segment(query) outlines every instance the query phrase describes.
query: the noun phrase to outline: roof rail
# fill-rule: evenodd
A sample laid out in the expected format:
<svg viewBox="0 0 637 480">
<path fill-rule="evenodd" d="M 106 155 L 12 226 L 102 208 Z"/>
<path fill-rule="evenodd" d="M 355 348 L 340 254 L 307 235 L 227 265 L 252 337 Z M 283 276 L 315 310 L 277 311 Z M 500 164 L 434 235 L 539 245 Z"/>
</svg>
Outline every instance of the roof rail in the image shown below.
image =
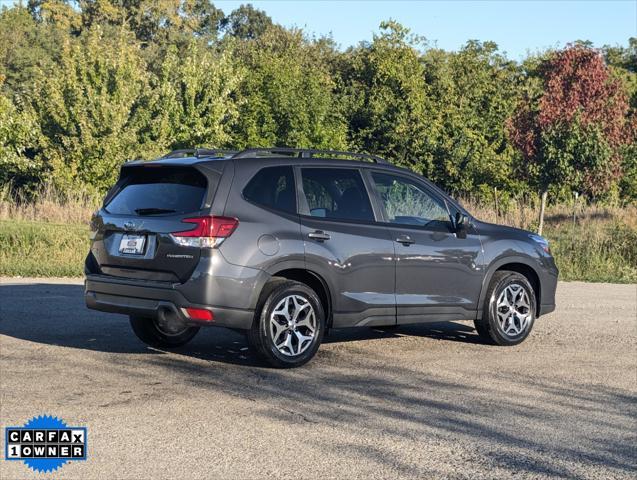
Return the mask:
<svg viewBox="0 0 637 480">
<path fill-rule="evenodd" d="M 191 148 L 187 149 L 180 149 L 172 151 L 160 158 L 180 158 L 189 157 L 193 156 L 197 158 L 206 157 L 231 157 L 239 152 L 235 150 L 220 149 L 206 148 Z"/>
<path fill-rule="evenodd" d="M 307 149 L 280 147 L 273 147 L 271 148 L 249 148 L 235 154 L 232 158 L 235 159 L 274 156 L 291 156 L 297 158 L 330 158 L 345 157 L 351 159 L 370 160 L 376 163 L 385 164 L 389 163 L 385 159 L 372 154 L 330 150 L 314 149 Z"/>
</svg>

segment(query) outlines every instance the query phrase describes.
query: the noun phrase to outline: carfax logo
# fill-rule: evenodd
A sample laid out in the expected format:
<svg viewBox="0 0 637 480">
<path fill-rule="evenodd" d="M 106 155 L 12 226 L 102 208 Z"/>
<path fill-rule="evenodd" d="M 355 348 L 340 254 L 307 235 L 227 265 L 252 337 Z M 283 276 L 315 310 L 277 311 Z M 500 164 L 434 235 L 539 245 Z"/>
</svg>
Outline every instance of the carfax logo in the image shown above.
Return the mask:
<svg viewBox="0 0 637 480">
<path fill-rule="evenodd" d="M 35 472 L 46 472 L 55 471 L 68 461 L 77 460 L 87 460 L 87 427 L 69 427 L 61 420 L 56 417 L 48 416 L 38 416 L 30 420 L 21 427 L 5 427 L 5 460 L 21 460 Z"/>
</svg>

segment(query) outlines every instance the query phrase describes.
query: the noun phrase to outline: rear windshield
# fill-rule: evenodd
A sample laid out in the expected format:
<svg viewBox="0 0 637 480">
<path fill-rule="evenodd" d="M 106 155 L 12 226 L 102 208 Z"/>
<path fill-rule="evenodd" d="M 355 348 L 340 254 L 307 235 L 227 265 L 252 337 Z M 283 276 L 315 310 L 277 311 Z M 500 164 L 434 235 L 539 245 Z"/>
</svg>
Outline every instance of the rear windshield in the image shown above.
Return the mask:
<svg viewBox="0 0 637 480">
<path fill-rule="evenodd" d="M 193 168 L 173 167 L 131 167 L 124 175 L 120 181 L 120 186 L 116 194 L 108 202 L 104 207 L 107 212 L 113 214 L 140 215 L 162 215 L 193 212 L 201 209 L 204 199 L 207 183 L 206 178 L 199 172 Z"/>
</svg>

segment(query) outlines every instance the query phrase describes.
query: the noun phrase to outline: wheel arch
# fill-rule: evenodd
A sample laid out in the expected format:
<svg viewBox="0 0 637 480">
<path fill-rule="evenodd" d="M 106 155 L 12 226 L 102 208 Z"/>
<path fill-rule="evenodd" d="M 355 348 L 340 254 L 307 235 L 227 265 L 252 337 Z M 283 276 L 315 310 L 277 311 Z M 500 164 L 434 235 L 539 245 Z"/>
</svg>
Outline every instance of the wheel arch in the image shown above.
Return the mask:
<svg viewBox="0 0 637 480">
<path fill-rule="evenodd" d="M 512 271 L 523 275 L 529 282 L 533 288 L 537 307 L 536 316 L 539 316 L 539 311 L 541 303 L 541 281 L 536 267 L 532 265 L 532 260 L 524 257 L 514 256 L 516 257 L 505 257 L 498 260 L 490 265 L 482 285 L 477 314 L 478 319 L 482 318 L 487 291 L 494 274 L 498 271 Z"/>
<path fill-rule="evenodd" d="M 332 325 L 332 302 L 331 293 L 326 281 L 317 273 L 304 268 L 286 268 L 272 272 L 272 277 L 284 278 L 302 283 L 306 285 L 315 291 L 321 301 L 325 314 L 327 328 Z"/>
</svg>

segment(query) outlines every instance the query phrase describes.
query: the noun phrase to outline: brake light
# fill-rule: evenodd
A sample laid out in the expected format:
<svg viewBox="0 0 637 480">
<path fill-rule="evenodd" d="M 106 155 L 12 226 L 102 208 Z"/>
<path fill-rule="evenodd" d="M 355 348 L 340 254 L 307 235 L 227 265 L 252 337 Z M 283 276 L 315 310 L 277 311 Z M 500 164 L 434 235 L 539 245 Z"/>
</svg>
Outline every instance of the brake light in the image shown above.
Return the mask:
<svg viewBox="0 0 637 480">
<path fill-rule="evenodd" d="M 220 241 L 230 236 L 237 227 L 239 223 L 238 219 L 230 217 L 212 216 L 203 216 L 183 219 L 181 222 L 195 224 L 194 228 L 188 230 L 178 231 L 171 234 L 173 238 L 179 245 L 206 248 L 212 248 L 219 245 Z"/>
<path fill-rule="evenodd" d="M 184 310 L 189 318 L 193 320 L 206 321 L 213 321 L 214 319 L 213 312 L 209 310 L 196 308 L 185 308 Z"/>
</svg>

